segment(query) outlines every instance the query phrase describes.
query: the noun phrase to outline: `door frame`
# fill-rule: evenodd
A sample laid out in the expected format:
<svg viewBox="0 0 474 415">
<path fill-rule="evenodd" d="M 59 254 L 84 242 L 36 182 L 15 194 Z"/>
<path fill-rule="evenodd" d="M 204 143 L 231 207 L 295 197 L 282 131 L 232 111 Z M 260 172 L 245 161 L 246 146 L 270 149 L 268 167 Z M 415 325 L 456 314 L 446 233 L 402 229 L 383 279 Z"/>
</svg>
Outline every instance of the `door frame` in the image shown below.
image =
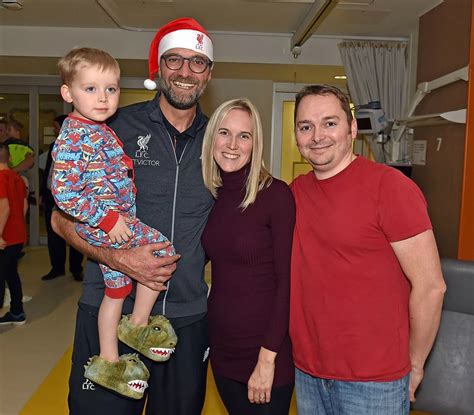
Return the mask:
<svg viewBox="0 0 474 415">
<path fill-rule="evenodd" d="M 274 83 L 273 88 L 273 98 L 272 121 L 272 131 L 271 150 L 270 171 L 274 177 L 280 178 L 281 168 L 281 155 L 282 133 L 283 102 L 288 101 L 295 101 L 295 95 L 307 84 L 285 83 Z"/>
</svg>

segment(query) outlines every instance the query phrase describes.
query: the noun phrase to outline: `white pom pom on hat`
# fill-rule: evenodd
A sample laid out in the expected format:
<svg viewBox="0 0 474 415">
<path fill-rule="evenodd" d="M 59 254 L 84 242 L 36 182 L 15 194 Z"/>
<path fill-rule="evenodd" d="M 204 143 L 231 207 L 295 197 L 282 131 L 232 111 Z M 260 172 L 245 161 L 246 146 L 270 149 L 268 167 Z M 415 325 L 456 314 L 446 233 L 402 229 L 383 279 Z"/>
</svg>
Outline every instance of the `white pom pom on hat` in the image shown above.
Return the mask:
<svg viewBox="0 0 474 415">
<path fill-rule="evenodd" d="M 159 60 L 164 53 L 169 50 L 175 48 L 183 48 L 192 50 L 205 55 L 212 61 L 213 59 L 213 45 L 208 33 L 197 21 L 191 18 L 185 17 L 174 20 L 160 28 L 156 34 L 150 46 L 148 63 L 149 69 L 149 79 L 144 80 L 144 85 L 146 89 L 152 90 L 156 89 L 157 85 L 154 79 L 159 69 Z"/>
<path fill-rule="evenodd" d="M 146 89 L 150 90 L 154 90 L 158 87 L 157 86 L 156 82 L 150 79 L 146 79 L 144 82 L 144 85 Z"/>
</svg>

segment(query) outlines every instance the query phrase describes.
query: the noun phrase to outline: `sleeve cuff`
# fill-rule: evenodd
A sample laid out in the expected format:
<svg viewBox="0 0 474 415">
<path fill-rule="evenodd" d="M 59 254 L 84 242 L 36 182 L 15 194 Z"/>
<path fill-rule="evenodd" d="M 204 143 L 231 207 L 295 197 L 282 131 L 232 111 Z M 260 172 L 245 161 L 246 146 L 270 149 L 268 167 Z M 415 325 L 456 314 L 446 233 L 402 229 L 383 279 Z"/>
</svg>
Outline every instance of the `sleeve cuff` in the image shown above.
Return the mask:
<svg viewBox="0 0 474 415">
<path fill-rule="evenodd" d="M 112 288 L 106 287 L 105 290 L 105 295 L 110 298 L 115 299 L 120 299 L 125 298 L 131 293 L 132 289 L 132 285 L 131 283 L 119 288 Z"/>
<path fill-rule="evenodd" d="M 110 230 L 114 227 L 117 222 L 119 218 L 119 212 L 110 210 L 99 224 L 98 227 L 109 234 Z"/>
<path fill-rule="evenodd" d="M 261 346 L 265 348 L 266 349 L 278 354 L 280 350 L 282 341 L 280 342 L 278 346 L 276 342 L 263 341 Z"/>
</svg>

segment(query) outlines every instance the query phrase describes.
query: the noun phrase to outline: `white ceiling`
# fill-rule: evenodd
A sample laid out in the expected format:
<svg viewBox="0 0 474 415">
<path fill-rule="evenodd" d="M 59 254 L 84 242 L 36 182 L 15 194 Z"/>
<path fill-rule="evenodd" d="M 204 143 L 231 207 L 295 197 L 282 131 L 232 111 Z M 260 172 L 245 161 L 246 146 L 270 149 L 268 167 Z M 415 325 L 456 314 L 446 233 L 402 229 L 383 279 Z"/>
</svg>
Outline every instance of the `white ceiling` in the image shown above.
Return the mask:
<svg viewBox="0 0 474 415">
<path fill-rule="evenodd" d="M 115 28 L 119 26 L 136 30 L 153 30 L 176 17 L 187 16 L 195 17 L 209 32 L 223 31 L 228 32 L 257 32 L 291 34 L 295 32 L 308 13 L 313 4 L 313 0 L 115 0 L 20 0 L 23 4 L 23 9 L 19 11 L 0 10 L 0 24 L 11 26 L 31 26 Z M 442 2 L 442 0 L 340 0 L 314 34 L 343 37 L 355 36 L 372 37 L 407 37 L 417 29 L 419 17 Z"/>
</svg>

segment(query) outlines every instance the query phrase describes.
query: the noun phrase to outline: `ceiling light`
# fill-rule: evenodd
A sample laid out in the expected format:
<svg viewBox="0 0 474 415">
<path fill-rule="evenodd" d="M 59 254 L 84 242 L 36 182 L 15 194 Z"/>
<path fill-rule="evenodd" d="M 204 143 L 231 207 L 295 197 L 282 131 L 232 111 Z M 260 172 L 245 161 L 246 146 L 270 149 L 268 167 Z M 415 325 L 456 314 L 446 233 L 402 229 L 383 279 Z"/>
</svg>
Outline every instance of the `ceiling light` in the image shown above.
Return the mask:
<svg viewBox="0 0 474 415">
<path fill-rule="evenodd" d="M 23 3 L 19 0 L 0 0 L 0 9 L 4 9 L 12 11 L 17 11 L 22 9 L 23 7 Z"/>
<path fill-rule="evenodd" d="M 343 0 L 338 2 L 338 7 L 342 6 L 342 7 L 346 6 L 350 6 L 367 7 L 373 4 L 374 2 L 374 0 L 355 0 L 347 1 Z"/>
<path fill-rule="evenodd" d="M 292 51 L 295 46 L 302 46 L 306 41 L 316 30 L 322 22 L 337 4 L 338 0 L 315 0 L 310 9 L 308 10 L 303 19 L 298 25 L 298 27 L 292 37 L 290 43 L 290 48 Z"/>
<path fill-rule="evenodd" d="M 345 75 L 336 75 L 335 74 L 334 79 L 339 80 L 346 80 L 347 78 L 347 76 Z"/>
</svg>

